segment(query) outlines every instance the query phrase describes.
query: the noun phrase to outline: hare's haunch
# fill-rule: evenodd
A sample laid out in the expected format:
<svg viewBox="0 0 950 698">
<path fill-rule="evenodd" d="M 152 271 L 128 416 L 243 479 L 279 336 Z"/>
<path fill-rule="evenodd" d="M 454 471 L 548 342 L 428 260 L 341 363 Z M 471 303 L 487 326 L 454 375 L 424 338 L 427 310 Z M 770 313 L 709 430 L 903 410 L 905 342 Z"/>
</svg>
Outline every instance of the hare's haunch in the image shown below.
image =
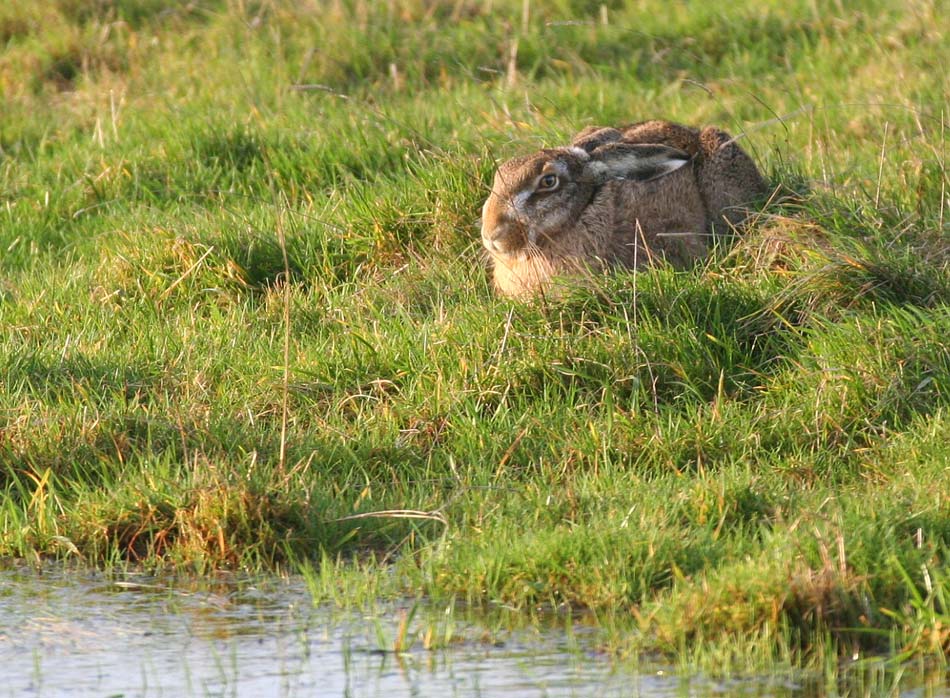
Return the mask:
<svg viewBox="0 0 950 698">
<path fill-rule="evenodd" d="M 749 212 L 743 207 L 762 194 L 766 185 L 749 156 L 726 133 L 711 127 L 699 130 L 663 121 L 649 121 L 622 128 L 588 128 L 576 135 L 570 146 L 543 150 L 501 164 L 482 212 L 481 239 L 493 262 L 495 286 L 506 295 L 526 295 L 544 288 L 552 277 L 613 266 L 638 267 L 660 258 L 680 267 L 705 256 L 710 235 L 718 229 L 740 227 Z"/>
</svg>

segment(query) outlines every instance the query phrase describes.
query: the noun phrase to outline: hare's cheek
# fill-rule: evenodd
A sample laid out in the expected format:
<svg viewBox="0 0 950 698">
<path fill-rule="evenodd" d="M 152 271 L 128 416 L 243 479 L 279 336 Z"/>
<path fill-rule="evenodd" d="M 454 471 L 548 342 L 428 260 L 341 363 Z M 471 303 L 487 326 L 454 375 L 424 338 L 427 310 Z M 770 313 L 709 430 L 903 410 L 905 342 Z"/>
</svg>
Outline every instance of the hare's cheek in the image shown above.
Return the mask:
<svg viewBox="0 0 950 698">
<path fill-rule="evenodd" d="M 511 198 L 511 216 L 523 222 L 532 214 L 530 202 L 533 191 L 529 189 L 520 191 Z"/>
<path fill-rule="evenodd" d="M 564 207 L 553 204 L 543 208 L 535 216 L 535 224 L 531 226 L 529 235 L 533 243 L 553 238 L 572 224 L 572 216 L 570 211 Z"/>
</svg>

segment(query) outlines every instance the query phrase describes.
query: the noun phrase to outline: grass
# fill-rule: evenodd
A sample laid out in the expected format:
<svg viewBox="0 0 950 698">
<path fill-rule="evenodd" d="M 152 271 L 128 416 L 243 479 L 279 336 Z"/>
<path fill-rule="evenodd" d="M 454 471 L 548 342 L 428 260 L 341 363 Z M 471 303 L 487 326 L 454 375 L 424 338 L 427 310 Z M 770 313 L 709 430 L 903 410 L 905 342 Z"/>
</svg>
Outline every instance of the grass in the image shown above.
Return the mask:
<svg viewBox="0 0 950 698">
<path fill-rule="evenodd" d="M 949 649 L 950 449 L 950 245 L 947 241 L 947 37 L 940 1 L 734 2 L 729 7 L 610 2 L 303 2 L 210 0 L 178 6 L 148 0 L 20 2 L 0 8 L 0 375 L 0 555 L 73 557 L 100 566 L 135 564 L 196 570 L 306 568 L 316 598 L 346 604 L 399 594 L 524 609 L 587 609 L 602 629 L 604 645 L 620 653 L 662 652 L 687 664 L 724 670 L 786 665 L 845 670 L 836 657 L 942 657 Z M 617 274 L 543 302 L 515 303 L 494 296 L 481 258 L 475 221 L 497 160 L 566 138 L 584 125 L 657 117 L 723 126 L 743 138 L 777 191 L 745 236 L 725 244 L 698 270 Z"/>
</svg>

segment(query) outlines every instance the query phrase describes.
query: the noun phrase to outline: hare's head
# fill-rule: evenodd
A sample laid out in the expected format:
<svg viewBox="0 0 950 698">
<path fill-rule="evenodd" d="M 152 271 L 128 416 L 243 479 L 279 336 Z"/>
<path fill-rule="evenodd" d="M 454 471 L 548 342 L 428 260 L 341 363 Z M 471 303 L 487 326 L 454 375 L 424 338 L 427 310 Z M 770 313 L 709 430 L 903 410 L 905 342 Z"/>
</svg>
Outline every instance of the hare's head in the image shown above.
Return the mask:
<svg viewBox="0 0 950 698">
<path fill-rule="evenodd" d="M 544 253 L 545 248 L 555 245 L 560 237 L 571 234 L 572 228 L 602 185 L 612 180 L 648 180 L 677 169 L 690 161 L 687 154 L 674 148 L 654 144 L 604 143 L 596 138 L 576 146 L 543 150 L 531 155 L 510 160 L 500 166 L 495 176 L 491 192 L 482 209 L 481 237 L 484 247 L 495 258 L 519 258 Z"/>
</svg>

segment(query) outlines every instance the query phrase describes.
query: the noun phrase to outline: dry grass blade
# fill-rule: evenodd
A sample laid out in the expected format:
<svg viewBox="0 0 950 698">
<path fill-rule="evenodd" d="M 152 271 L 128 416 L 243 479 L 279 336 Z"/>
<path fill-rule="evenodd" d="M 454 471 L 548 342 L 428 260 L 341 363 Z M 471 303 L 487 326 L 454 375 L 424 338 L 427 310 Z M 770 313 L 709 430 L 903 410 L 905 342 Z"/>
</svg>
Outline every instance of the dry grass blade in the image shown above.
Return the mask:
<svg viewBox="0 0 950 698">
<path fill-rule="evenodd" d="M 398 509 L 396 510 L 384 510 L 371 512 L 367 512 L 331 519 L 335 522 L 340 522 L 365 519 L 376 518 L 407 519 L 417 519 L 437 521 L 448 527 L 448 520 L 442 512 L 434 511 L 424 511 L 404 509 Z"/>
</svg>

